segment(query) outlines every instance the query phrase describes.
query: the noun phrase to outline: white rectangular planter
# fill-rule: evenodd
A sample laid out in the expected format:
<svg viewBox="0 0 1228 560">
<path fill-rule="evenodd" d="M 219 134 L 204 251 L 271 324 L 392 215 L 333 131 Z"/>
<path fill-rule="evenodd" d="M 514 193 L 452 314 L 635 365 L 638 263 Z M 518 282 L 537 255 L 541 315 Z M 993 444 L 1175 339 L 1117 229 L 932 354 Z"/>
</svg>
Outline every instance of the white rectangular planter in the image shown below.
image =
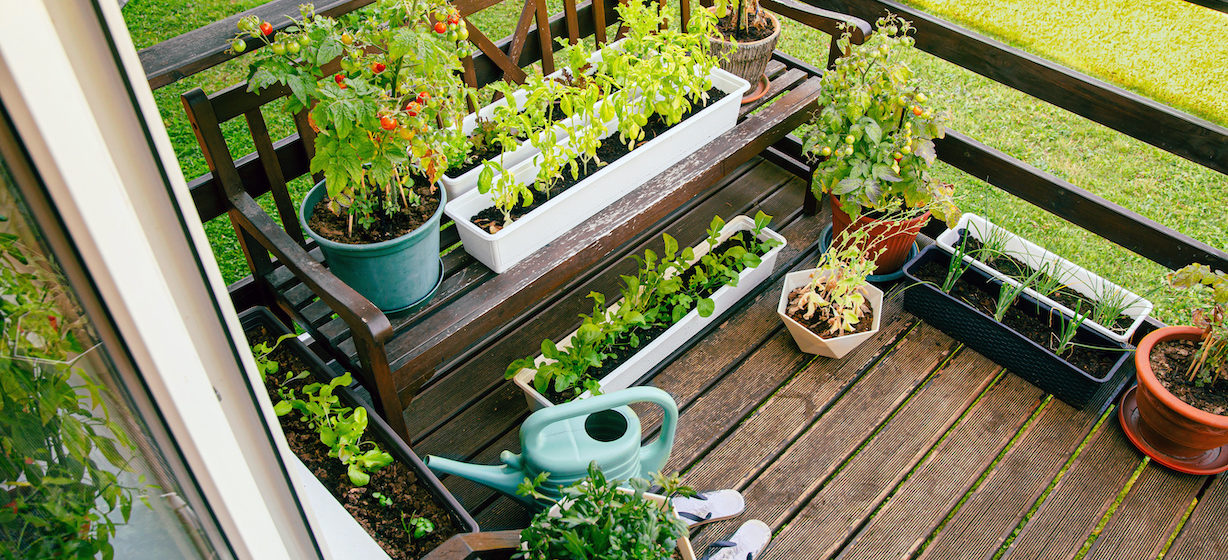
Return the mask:
<svg viewBox="0 0 1228 560">
<path fill-rule="evenodd" d="M 491 234 L 473 224 L 469 219 L 481 210 L 493 206 L 493 195 L 472 190 L 450 201 L 444 211 L 455 222 L 466 252 L 498 273 L 504 272 L 520 261 L 700 148 L 735 125 L 742 96 L 749 87 L 747 82 L 723 70 L 713 69 L 710 75 L 714 86 L 727 95 L 596 172 L 496 233 Z M 531 182 L 537 173 L 538 165 L 531 159 L 509 169 L 520 182 Z"/>
<path fill-rule="evenodd" d="M 700 317 L 697 310 L 693 309 L 680 320 L 605 376 L 599 381 L 603 394 L 627 388 L 701 331 L 710 323 L 748 294 L 771 275 L 780 252 L 786 245 L 786 239 L 776 232 L 766 228 L 760 234 L 760 240 L 774 239 L 781 244 L 765 253 L 759 266 L 742 270 L 737 286 L 724 285 L 710 296 L 714 303 L 714 312 L 708 317 Z M 525 394 L 530 410 L 536 410 L 554 405 L 547 398 L 535 390 L 532 382 L 534 374 L 533 370 L 523 369 L 514 376 L 513 381 Z M 722 243 L 736 232 L 752 230 L 755 222 L 745 215 L 731 219 L 721 231 L 719 239 Z M 706 240 L 694 248 L 695 263 L 712 249 Z M 576 332 L 572 331 L 556 346 L 561 349 L 567 349 Z M 548 361 L 539 355 L 535 362 L 538 366 Z M 610 306 L 610 310 L 617 310 L 618 302 Z M 586 391 L 578 398 L 585 398 L 591 395 Z"/>
<path fill-rule="evenodd" d="M 1137 328 L 1154 308 L 1151 302 L 995 224 L 980 216 L 970 213 L 964 213 L 954 228 L 948 229 L 936 239 L 936 244 L 951 253 L 959 242 L 959 230 L 964 229 L 974 238 L 980 241 L 992 232 L 1004 234 L 1007 240 L 1004 252 L 1035 270 L 1043 266 L 1056 267 L 1065 285 L 1091 301 L 1098 301 L 1098 294 L 1110 291 L 1121 293 L 1131 304 L 1122 313 L 1133 320 L 1123 334 L 1116 332 L 1107 326 L 1093 322 L 1090 317 L 1084 322 L 1088 327 L 1113 340 L 1128 343 Z M 997 278 L 1015 285 L 1019 282 L 971 256 L 965 256 L 964 261 Z M 1067 317 L 1074 317 L 1073 310 L 1029 288 L 1025 290 L 1028 294 L 1053 307 Z M 1083 312 L 1090 314 L 1090 309 Z"/>
<path fill-rule="evenodd" d="M 480 164 L 455 178 L 445 174 L 440 179 L 450 200 L 454 200 L 467 192 L 476 188 L 483 166 Z M 462 120 L 462 130 L 467 138 L 477 127 L 478 118 L 490 118 L 498 107 L 507 106 L 508 100 L 504 98 L 483 107 L 476 112 L 468 115 Z M 520 143 L 517 149 L 502 154 L 502 166 L 508 169 L 536 155 L 540 151 L 527 140 Z M 521 107 L 527 97 L 527 93 L 522 88 L 512 93 L 517 107 Z M 565 127 L 559 126 L 554 129 L 559 140 L 569 137 Z M 601 60 L 601 52 L 599 51 L 591 56 L 589 61 L 595 63 Z M 562 75 L 562 68 L 549 75 L 548 77 L 557 77 Z M 620 41 L 609 44 L 604 48 L 617 48 Z M 568 122 L 572 119 L 567 119 L 562 122 Z"/>
</svg>

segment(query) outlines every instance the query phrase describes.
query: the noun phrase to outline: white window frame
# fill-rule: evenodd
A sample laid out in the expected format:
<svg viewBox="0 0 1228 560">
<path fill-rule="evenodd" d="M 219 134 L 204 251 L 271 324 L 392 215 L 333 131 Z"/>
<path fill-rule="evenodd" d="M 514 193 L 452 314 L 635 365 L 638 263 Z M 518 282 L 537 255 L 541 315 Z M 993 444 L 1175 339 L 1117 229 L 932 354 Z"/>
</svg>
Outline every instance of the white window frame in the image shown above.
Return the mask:
<svg viewBox="0 0 1228 560">
<path fill-rule="evenodd" d="M 266 419 L 274 418 L 267 394 L 252 389 L 259 380 L 235 312 L 199 220 L 117 4 L 112 0 L 0 0 L 0 97 L 150 393 L 225 538 L 225 546 L 239 558 L 278 559 L 331 558 L 317 513 L 299 502 L 308 482 L 300 470 L 286 468 L 290 453 L 280 429 L 270 427 Z"/>
</svg>

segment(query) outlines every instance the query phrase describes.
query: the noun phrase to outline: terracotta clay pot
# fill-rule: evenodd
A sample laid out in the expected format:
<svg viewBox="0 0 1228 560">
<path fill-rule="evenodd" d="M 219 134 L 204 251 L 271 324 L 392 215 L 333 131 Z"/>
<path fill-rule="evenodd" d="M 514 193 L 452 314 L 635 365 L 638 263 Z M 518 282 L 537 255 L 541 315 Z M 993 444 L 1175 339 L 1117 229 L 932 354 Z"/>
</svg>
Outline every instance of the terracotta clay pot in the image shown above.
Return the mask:
<svg viewBox="0 0 1228 560">
<path fill-rule="evenodd" d="M 865 250 L 874 252 L 881 248 L 885 249 L 876 260 L 876 274 L 886 274 L 900 269 L 907 260 L 908 253 L 921 229 L 932 215 L 927 210 L 924 214 L 908 220 L 883 222 L 873 225 L 877 221 L 863 213 L 855 222 L 858 229 L 869 228 L 869 241 Z M 833 239 L 839 239 L 840 234 L 852 225 L 852 217 L 841 209 L 839 200 L 833 195 L 828 195 L 833 217 Z"/>
<path fill-rule="evenodd" d="M 1157 451 L 1177 459 L 1195 459 L 1212 450 L 1228 444 L 1228 416 L 1213 414 L 1197 408 L 1179 399 L 1162 385 L 1152 370 L 1150 362 L 1151 351 L 1157 343 L 1168 340 L 1201 340 L 1203 331 L 1199 328 L 1187 326 L 1172 326 L 1160 328 L 1148 334 L 1138 345 L 1135 356 L 1138 384 L 1136 398 L 1139 417 L 1138 428 L 1146 442 Z"/>
</svg>

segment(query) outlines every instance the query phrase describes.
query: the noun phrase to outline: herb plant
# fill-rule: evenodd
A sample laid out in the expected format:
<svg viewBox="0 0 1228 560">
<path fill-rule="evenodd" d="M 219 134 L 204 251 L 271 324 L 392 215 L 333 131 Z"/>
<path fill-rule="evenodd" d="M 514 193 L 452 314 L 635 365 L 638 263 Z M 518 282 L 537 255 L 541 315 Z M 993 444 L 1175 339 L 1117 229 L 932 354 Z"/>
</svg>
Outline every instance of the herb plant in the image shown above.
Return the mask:
<svg viewBox="0 0 1228 560">
<path fill-rule="evenodd" d="M 1228 314 L 1225 310 L 1228 305 L 1228 274 L 1219 270 L 1214 271 L 1205 265 L 1195 263 L 1171 273 L 1168 277 L 1168 282 L 1171 286 L 1209 291 L 1211 304 L 1208 308 L 1194 310 L 1191 323 L 1205 332 L 1197 353 L 1188 371 L 1190 381 L 1198 385 L 1213 384 L 1217 381 L 1228 380 Z"/>
<path fill-rule="evenodd" d="M 21 244 L 15 235 L 0 233 L 0 320 L 4 321 L 0 349 L 0 442 L 5 454 L 0 462 L 0 482 L 5 490 L 4 503 L 0 504 L 0 558 L 112 558 L 112 540 L 118 526 L 128 522 L 135 490 L 122 484 L 116 472 L 128 471 L 128 457 L 136 453 L 132 440 L 108 412 L 108 389 L 75 363 L 90 349 L 83 350 L 78 343 L 82 325 L 65 314 L 56 302 L 67 300 L 53 266 Z"/>
<path fill-rule="evenodd" d="M 589 466 L 588 477 L 562 490 L 562 498 L 557 502 L 558 514 L 554 515 L 548 511 L 537 514 L 528 527 L 521 532 L 522 550 L 516 557 L 527 560 L 588 559 L 619 560 L 669 560 L 677 547 L 677 542 L 688 534 L 687 527 L 674 513 L 668 499 L 661 505 L 644 497 L 652 483 L 662 487 L 661 494 L 667 497 L 678 495 L 694 495 L 694 491 L 683 486 L 678 476 L 666 477 L 655 475 L 653 481 L 637 478 L 625 481 L 630 490 L 620 489 L 620 481 L 607 479 L 594 462 Z M 549 499 L 536 490 L 545 477 L 534 480 L 527 479 L 520 487 L 521 493 L 542 500 Z"/>
<path fill-rule="evenodd" d="M 424 517 L 416 516 L 408 516 L 402 513 L 401 521 L 403 529 L 410 536 L 412 540 L 420 539 L 433 532 L 436 528 L 434 522 Z"/>
<path fill-rule="evenodd" d="M 716 65 L 706 38 L 715 23 L 714 17 L 703 9 L 695 14 L 687 31 L 661 29 L 666 19 L 657 3 L 633 0 L 615 6 L 628 32 L 617 48 L 604 48 L 600 62 L 590 63 L 592 52 L 582 43 L 566 46 L 559 58 L 565 62 L 562 81 L 533 75 L 521 87 L 526 96 L 525 109 L 498 109 L 494 118 L 508 124 L 497 126 L 493 141 L 508 152 L 520 144 L 516 136 L 526 133 L 529 143 L 539 150 L 534 159 L 538 169 L 530 184 L 507 169 L 501 157 L 485 161 L 478 182 L 479 193 L 492 193 L 494 205 L 502 215 L 502 223 L 479 224 L 492 234 L 512 223 L 514 210 L 532 205 L 536 196 L 550 197 L 565 176 L 573 180 L 607 163 L 597 156 L 605 142 L 619 141 L 630 151 L 646 138 L 645 128 L 654 117 L 668 126 L 677 125 L 694 106 L 705 103 L 712 85 L 708 74 Z M 559 115 L 527 107 L 550 107 L 559 106 Z M 616 127 L 616 138 L 606 127 L 608 123 Z M 567 142 L 558 142 L 565 134 Z"/>
<path fill-rule="evenodd" d="M 412 187 L 415 174 L 433 185 L 447 168 L 447 161 L 471 148 L 460 129 L 460 120 L 468 111 L 465 101 L 473 94 L 462 80 L 461 58 L 469 52 L 458 43 L 467 33 L 454 6 L 442 0 L 381 0 L 362 14 L 350 14 L 338 19 L 316 14 L 310 5 L 302 6 L 300 19 L 276 36 L 263 32 L 255 15 L 239 21 L 240 30 L 258 37 L 268 45 L 251 65 L 248 89 L 256 93 L 278 83 L 290 89 L 286 108 L 293 112 L 309 108 L 311 121 L 319 129 L 310 171 L 323 173 L 327 183 L 330 211 L 348 214 L 351 234 L 355 220 L 364 230 L 386 215 L 391 215 L 422 203 Z"/>
<path fill-rule="evenodd" d="M 1056 355 L 1060 356 L 1072 349 L 1075 345 L 1074 338 L 1078 331 L 1078 328 L 1086 321 L 1087 317 L 1083 310 L 1083 301 L 1078 301 L 1073 311 L 1073 315 L 1070 319 L 1063 315 L 1059 314 L 1060 327 L 1056 334 L 1056 345 L 1054 351 Z"/>
<path fill-rule="evenodd" d="M 928 209 L 939 219 L 951 223 L 961 215 L 952 200 L 953 188 L 940 183 L 930 176 L 929 170 L 936 157 L 933 139 L 945 136 L 945 127 L 903 58 L 913 48 L 912 25 L 894 14 L 877 21 L 875 32 L 861 45 L 851 45 L 851 32 L 846 30 L 837 41 L 844 56 L 837 60 L 835 68 L 824 74 L 822 91 L 818 102 L 822 109 L 815 114 L 803 138 L 804 150 L 818 162 L 813 188 L 817 193 L 830 193 L 838 197 L 841 208 L 856 220 L 865 208 L 882 211 L 909 211 L 918 216 Z"/>
<path fill-rule="evenodd" d="M 862 319 L 872 310 L 861 289 L 866 283 L 866 278 L 876 269 L 875 260 L 882 249 L 871 255 L 861 249 L 860 244 L 868 234 L 868 229 L 847 228 L 832 244 L 831 248 L 822 255 L 812 274 L 810 283 L 794 292 L 786 309 L 787 314 L 801 313 L 802 317 L 808 321 L 823 322 L 827 327 L 820 334 L 826 337 L 838 336 L 854 331 Z"/>
<path fill-rule="evenodd" d="M 668 234 L 664 235 L 664 251 L 659 257 L 653 250 L 646 250 L 643 256 L 633 256 L 638 265 L 636 274 L 624 276 L 618 305 L 607 307 L 605 294 L 589 293 L 594 302 L 593 314 L 583 316 L 580 328 L 565 344 L 557 345 L 548 338 L 541 343 L 541 364 L 533 357 L 519 358 L 508 365 L 504 376 L 510 379 L 523 369 L 534 371 L 533 384 L 538 393 L 549 396 L 553 394 L 569 400 L 586 391 L 600 394 L 599 379 L 591 373 L 602 367 L 621 350 L 638 348 L 645 343 L 644 334 L 651 332 L 659 333 L 681 320 L 693 309 L 702 317 L 709 317 L 716 307 L 710 296 L 723 285 L 736 285 L 742 270 L 759 266 L 762 256 L 778 244 L 775 240 L 760 238 L 772 218 L 759 211 L 751 230 L 739 232 L 730 237 L 727 248 L 720 250 L 719 233 L 726 223 L 718 216 L 713 218 L 708 229 L 709 252 L 697 259 L 692 248 L 679 249 L 677 241 Z"/>
<path fill-rule="evenodd" d="M 964 259 L 968 254 L 967 248 L 969 237 L 965 236 L 961 239 L 959 244 L 953 246 L 954 252 L 948 262 L 948 269 L 943 281 L 941 288 L 942 291 L 949 294 L 953 288 L 955 283 L 972 264 Z"/>
<path fill-rule="evenodd" d="M 1117 325 L 1118 320 L 1123 316 L 1125 311 L 1142 298 L 1132 297 L 1125 291 L 1111 286 L 1106 283 L 1102 283 L 1094 291 L 1094 305 L 1092 309 L 1092 320 L 1097 323 L 1107 328 L 1120 331 Z"/>
</svg>

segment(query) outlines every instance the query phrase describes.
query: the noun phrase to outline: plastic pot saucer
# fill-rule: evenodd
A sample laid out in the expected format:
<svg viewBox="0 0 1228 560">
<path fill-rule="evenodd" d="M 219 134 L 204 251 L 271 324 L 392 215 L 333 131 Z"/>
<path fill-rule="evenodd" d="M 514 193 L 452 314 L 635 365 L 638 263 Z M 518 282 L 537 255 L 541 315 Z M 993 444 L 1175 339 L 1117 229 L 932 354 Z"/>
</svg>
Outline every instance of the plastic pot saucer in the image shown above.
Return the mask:
<svg viewBox="0 0 1228 560">
<path fill-rule="evenodd" d="M 866 276 L 866 280 L 872 284 L 895 282 L 904 276 L 904 269 L 908 263 L 915 259 L 919 252 L 919 246 L 915 241 L 909 249 L 905 262 L 898 270 L 889 273 Z M 820 252 L 825 253 L 831 245 L 833 234 L 833 226 L 829 224 L 823 229 L 820 239 Z"/>
</svg>

